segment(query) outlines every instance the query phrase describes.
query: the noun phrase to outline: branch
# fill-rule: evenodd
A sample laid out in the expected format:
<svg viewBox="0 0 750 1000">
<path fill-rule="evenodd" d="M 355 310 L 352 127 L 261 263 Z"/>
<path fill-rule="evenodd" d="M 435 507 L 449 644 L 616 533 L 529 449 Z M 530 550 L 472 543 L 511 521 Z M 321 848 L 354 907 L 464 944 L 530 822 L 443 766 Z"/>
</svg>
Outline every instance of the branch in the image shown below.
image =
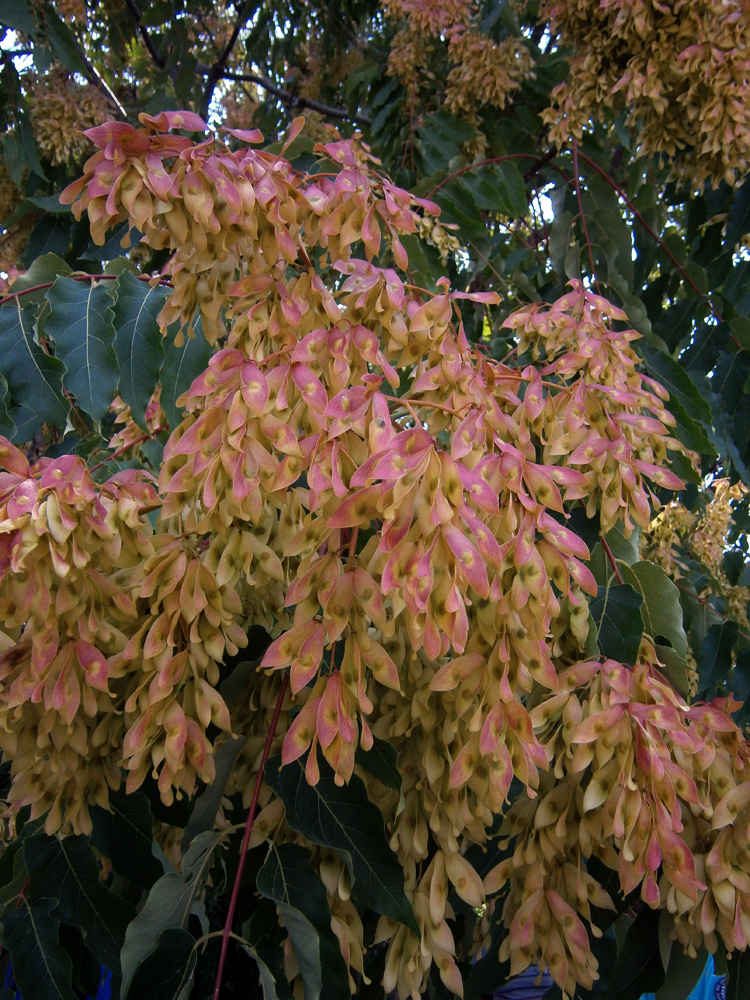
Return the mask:
<svg viewBox="0 0 750 1000">
<path fill-rule="evenodd" d="M 685 280 L 701 298 L 706 298 L 710 311 L 718 323 L 723 322 L 722 317 L 707 295 L 705 295 L 687 271 L 685 267 L 681 265 L 659 236 L 647 222 L 641 213 L 628 197 L 625 191 L 613 180 L 608 173 L 593 160 L 581 152 L 580 157 L 604 178 L 623 200 L 638 221 L 649 234 Z M 742 346 L 732 332 L 731 338 L 737 348 L 741 350 Z"/>
<path fill-rule="evenodd" d="M 232 81 L 255 83 L 289 105 L 290 109 L 294 107 L 305 107 L 318 112 L 328 117 L 343 119 L 351 119 L 367 126 L 372 125 L 372 119 L 368 116 L 361 114 L 351 114 L 345 110 L 332 107 L 315 100 L 295 95 L 277 86 L 268 78 L 255 74 L 249 73 L 241 74 L 228 72 L 223 74 L 222 78 Z"/>
<path fill-rule="evenodd" d="M 262 755 L 251 802 L 247 817 L 237 870 L 234 881 L 226 919 L 222 935 L 222 942 L 213 995 L 213 1000 L 219 1000 L 220 995 L 229 940 L 232 935 L 231 929 L 236 909 L 245 862 L 263 780 L 264 769 L 275 734 L 282 706 L 289 682 L 288 672 L 284 677 L 274 710 Z"/>
<path fill-rule="evenodd" d="M 0 307 L 11 301 L 24 295 L 51 287 L 55 284 L 55 281 L 48 281 L 16 292 L 12 292 L 0 297 Z M 75 281 L 112 280 L 117 280 L 118 274 L 99 274 L 67 275 L 70 279 Z M 153 280 L 153 276 L 145 275 L 135 275 L 137 279 L 143 281 L 149 281 Z M 167 279 L 159 278 L 158 284 L 173 287 L 172 282 Z"/>
<path fill-rule="evenodd" d="M 160 56 L 154 44 L 146 27 L 141 23 L 142 13 L 135 0 L 125 0 L 127 6 L 132 15 L 139 33 L 147 49 L 153 60 L 160 69 L 166 68 L 166 60 Z"/>
</svg>

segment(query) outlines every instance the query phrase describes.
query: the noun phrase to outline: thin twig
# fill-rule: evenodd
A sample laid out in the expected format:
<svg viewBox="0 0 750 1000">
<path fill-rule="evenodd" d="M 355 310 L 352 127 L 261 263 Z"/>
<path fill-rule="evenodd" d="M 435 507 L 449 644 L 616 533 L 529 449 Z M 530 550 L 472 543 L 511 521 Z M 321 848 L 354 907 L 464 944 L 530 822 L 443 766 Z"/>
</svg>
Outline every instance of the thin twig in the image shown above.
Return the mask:
<svg viewBox="0 0 750 1000">
<path fill-rule="evenodd" d="M 235 878 L 224 928 L 213 996 L 213 1000 L 219 1000 L 228 948 L 243 872 L 263 779 L 264 768 L 269 755 L 289 681 L 288 672 L 284 677 L 279 693 L 261 759 L 252 799 L 248 813 L 238 866 Z"/>
<path fill-rule="evenodd" d="M 15 292 L 11 292 L 4 296 L 0 297 L 0 307 L 13 299 L 19 298 L 24 295 L 51 287 L 55 284 L 55 281 L 49 281 Z M 110 280 L 115 280 L 120 276 L 113 274 L 85 274 L 81 275 L 61 275 L 75 281 Z M 134 275 L 138 280 L 149 282 L 153 280 L 153 276 L 145 275 Z M 159 278 L 157 283 L 169 287 L 173 287 L 172 282 L 167 279 Z"/>
<path fill-rule="evenodd" d="M 623 585 L 624 581 L 615 557 L 606 539 L 602 535 L 601 542 L 603 547 L 612 568 L 619 583 Z"/>
<path fill-rule="evenodd" d="M 654 240 L 665 255 L 679 272 L 684 279 L 701 298 L 706 298 L 709 309 L 718 323 L 723 322 L 722 316 L 707 295 L 701 290 L 684 266 L 680 264 L 661 238 L 647 222 L 641 213 L 628 197 L 626 193 L 601 166 L 581 152 L 580 157 L 600 174 L 622 199 L 638 221 Z M 742 346 L 733 333 L 732 333 L 731 338 L 737 348 L 741 350 Z"/>
<path fill-rule="evenodd" d="M 320 113 L 330 118 L 349 120 L 368 126 L 372 124 L 372 120 L 369 116 L 359 113 L 352 114 L 346 110 L 333 107 L 315 100 L 296 95 L 278 86 L 267 77 L 253 73 L 239 73 L 227 71 L 223 71 L 220 78 L 229 81 L 254 83 L 271 93 L 290 108 L 307 108 Z M 198 64 L 198 71 L 211 69 Z"/>
<path fill-rule="evenodd" d="M 153 60 L 160 69 L 166 68 L 166 61 L 158 52 L 151 38 L 147 28 L 141 22 L 142 14 L 135 0 L 125 0 L 127 6 L 132 15 L 138 31 L 147 49 Z"/>
</svg>

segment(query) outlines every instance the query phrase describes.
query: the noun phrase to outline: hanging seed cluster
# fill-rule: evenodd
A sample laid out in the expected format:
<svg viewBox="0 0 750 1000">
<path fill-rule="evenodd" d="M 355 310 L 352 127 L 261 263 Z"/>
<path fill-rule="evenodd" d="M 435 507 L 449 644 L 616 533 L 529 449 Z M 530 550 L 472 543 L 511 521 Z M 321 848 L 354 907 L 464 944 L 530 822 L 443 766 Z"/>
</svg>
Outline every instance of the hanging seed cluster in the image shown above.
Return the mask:
<svg viewBox="0 0 750 1000">
<path fill-rule="evenodd" d="M 530 363 L 516 368 L 488 359 L 466 341 L 461 321 L 461 300 L 496 301 L 494 294 L 453 293 L 445 280 L 433 294 L 404 281 L 407 257 L 399 236 L 416 232 L 416 218 L 437 211 L 389 183 L 364 145 L 344 140 L 318 147 L 319 172 L 299 173 L 282 156 L 253 148 L 261 136 L 237 131 L 195 142 L 169 128 L 205 130 L 198 116 L 172 112 L 142 119 L 142 130 L 114 122 L 88 132 L 99 149 L 66 197 L 78 217 L 87 209 L 96 240 L 122 220 L 138 228 L 150 246 L 173 252 L 165 272 L 175 285 L 161 319 L 189 330 L 197 312 L 216 352 L 184 397 L 184 421 L 169 436 L 157 488 L 143 474 L 123 473 L 96 487 L 80 459 L 42 459 L 33 467 L 5 441 L 0 479 L 0 606 L 6 631 L 0 665 L 0 746 L 13 767 L 12 803 L 44 815 L 48 832 L 88 830 L 90 804 L 105 805 L 123 770 L 133 791 L 153 772 L 165 803 L 213 777 L 212 732 L 248 736 L 226 790 L 250 793 L 283 675 L 291 681 L 276 734 L 284 766 L 304 757 L 307 782 L 316 784 L 322 757 L 343 785 L 378 736 L 398 749 L 402 798 L 360 770 L 371 798 L 382 810 L 421 933 L 382 917 L 374 941 L 387 943 L 384 989 L 418 998 L 433 965 L 449 989 L 461 994 L 449 893 L 478 909 L 495 892 L 515 973 L 536 961 L 568 992 L 598 977 L 589 942 L 591 907 L 609 899 L 585 867 L 593 853 L 619 874 L 621 885 L 673 914 L 674 932 L 687 947 L 745 947 L 750 913 L 750 858 L 727 824 L 745 830 L 750 802 L 746 747 L 724 704 L 687 706 L 660 676 L 653 646 L 644 640 L 636 665 L 594 662 L 586 653 L 589 597 L 597 592 L 586 544 L 566 523 L 571 506 L 582 503 L 603 528 L 649 526 L 653 484 L 676 490 L 682 483 L 668 468 L 672 439 L 664 389 L 641 373 L 622 311 L 577 283 L 556 303 L 519 309 L 507 321 Z M 351 970 L 362 972 L 365 943 L 341 859 L 316 852 L 343 953 Z M 275 638 L 231 716 L 217 688 L 221 661 L 242 646 L 249 623 L 263 624 Z M 483 881 L 464 851 L 482 843 L 503 813 L 502 837 L 516 845 L 513 855 Z M 292 839 L 281 804 L 264 785 L 253 838 Z M 296 957 L 287 943 L 286 970 L 296 976 Z M 514 777 L 525 791 L 506 807 Z"/>
</svg>

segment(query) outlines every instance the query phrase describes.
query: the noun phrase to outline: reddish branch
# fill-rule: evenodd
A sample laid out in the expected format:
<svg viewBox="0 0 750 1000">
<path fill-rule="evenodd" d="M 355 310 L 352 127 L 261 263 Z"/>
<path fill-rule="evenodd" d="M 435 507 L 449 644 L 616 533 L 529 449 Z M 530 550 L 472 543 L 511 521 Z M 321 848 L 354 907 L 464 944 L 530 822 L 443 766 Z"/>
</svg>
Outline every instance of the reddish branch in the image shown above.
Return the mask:
<svg viewBox="0 0 750 1000">
<path fill-rule="evenodd" d="M 219 1000 L 227 952 L 243 874 L 250 838 L 258 804 L 265 766 L 275 734 L 282 706 L 289 682 L 289 674 L 286 673 L 281 686 L 263 751 L 245 827 L 238 866 L 234 881 L 228 910 L 221 941 L 221 948 L 213 995 L 213 1000 Z"/>
<path fill-rule="evenodd" d="M 31 293 L 51 287 L 55 284 L 55 280 L 46 282 L 15 292 L 11 292 L 0 298 L 0 306 L 1 306 L 12 300 Z M 120 275 L 110 274 L 82 274 L 77 275 L 59 275 L 75 281 L 116 280 Z M 134 275 L 138 280 L 149 282 L 153 280 L 153 276 L 145 275 Z M 172 282 L 166 279 L 158 278 L 158 284 L 173 287 Z"/>
</svg>

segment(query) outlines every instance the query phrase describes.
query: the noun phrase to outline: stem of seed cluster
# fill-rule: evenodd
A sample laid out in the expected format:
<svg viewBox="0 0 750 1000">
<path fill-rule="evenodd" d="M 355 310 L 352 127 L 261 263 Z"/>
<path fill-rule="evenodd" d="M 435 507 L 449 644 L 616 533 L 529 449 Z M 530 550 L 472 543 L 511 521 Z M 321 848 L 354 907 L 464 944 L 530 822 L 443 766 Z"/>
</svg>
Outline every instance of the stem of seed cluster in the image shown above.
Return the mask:
<svg viewBox="0 0 750 1000">
<path fill-rule="evenodd" d="M 606 539 L 602 535 L 601 542 L 604 550 L 611 565 L 615 575 L 619 583 L 623 585 L 624 581 L 620 571 L 615 557 Z"/>
<path fill-rule="evenodd" d="M 288 672 L 284 677 L 277 700 L 263 751 L 245 827 L 238 866 L 234 881 L 227 915 L 222 934 L 221 948 L 212 1000 L 219 1000 L 229 942 L 232 932 L 232 925 L 236 909 L 251 834 L 258 804 L 265 766 L 275 734 L 282 706 L 289 682 Z"/>
</svg>

